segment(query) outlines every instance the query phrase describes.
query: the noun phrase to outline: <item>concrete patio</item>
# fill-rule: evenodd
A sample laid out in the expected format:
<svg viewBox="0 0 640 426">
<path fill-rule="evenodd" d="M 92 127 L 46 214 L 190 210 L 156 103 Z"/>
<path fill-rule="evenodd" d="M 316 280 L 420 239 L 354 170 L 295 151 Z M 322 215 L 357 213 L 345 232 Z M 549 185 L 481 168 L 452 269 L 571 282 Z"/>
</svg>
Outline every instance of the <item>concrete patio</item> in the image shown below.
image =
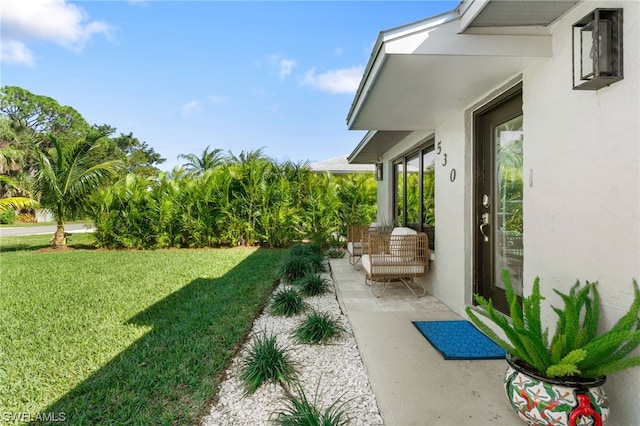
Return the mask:
<svg viewBox="0 0 640 426">
<path fill-rule="evenodd" d="M 507 364 L 504 360 L 460 361 L 447 361 L 430 344 L 413 325 L 411 321 L 460 319 L 459 315 L 429 294 L 417 299 L 402 283 L 392 283 L 381 298 L 373 297 L 364 282 L 364 273 L 353 268 L 345 258 L 330 261 L 339 302 L 351 325 L 385 424 L 391 426 L 427 425 L 431 426 L 494 425 L 519 425 L 524 424 L 507 402 L 502 383 Z"/>
</svg>

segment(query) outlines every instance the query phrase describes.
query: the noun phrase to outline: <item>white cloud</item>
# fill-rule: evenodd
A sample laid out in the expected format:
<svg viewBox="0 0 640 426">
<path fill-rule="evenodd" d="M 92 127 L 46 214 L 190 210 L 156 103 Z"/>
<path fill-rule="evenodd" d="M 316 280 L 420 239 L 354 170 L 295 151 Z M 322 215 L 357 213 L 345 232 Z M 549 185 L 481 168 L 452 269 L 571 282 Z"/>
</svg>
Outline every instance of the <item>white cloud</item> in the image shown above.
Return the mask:
<svg viewBox="0 0 640 426">
<path fill-rule="evenodd" d="M 293 68 L 296 64 L 296 62 L 292 60 L 288 60 L 284 59 L 279 62 L 279 77 L 283 80 L 286 76 L 291 74 Z"/>
<path fill-rule="evenodd" d="M 181 107 L 181 114 L 183 117 L 189 115 L 192 111 L 199 110 L 200 108 L 200 102 L 198 101 L 194 100 L 186 103 Z"/>
<path fill-rule="evenodd" d="M 273 54 L 268 57 L 269 65 L 270 63 L 271 68 L 275 70 L 281 80 L 284 80 L 287 76 L 291 74 L 293 69 L 297 64 L 295 60 L 282 58 L 278 54 Z"/>
<path fill-rule="evenodd" d="M 3 42 L 3 62 L 5 58 L 5 44 L 10 46 L 7 50 L 14 52 L 14 63 L 29 63 L 34 61 L 32 55 L 26 43 L 31 40 L 43 40 L 55 43 L 76 52 L 82 51 L 92 35 L 101 34 L 111 37 L 112 28 L 105 21 L 91 20 L 83 8 L 68 3 L 64 0 L 2 0 L 0 17 L 1 35 Z"/>
<path fill-rule="evenodd" d="M 13 40 L 4 40 L 0 45 L 0 62 L 12 64 L 18 64 L 33 65 L 34 63 L 33 56 L 30 50 L 21 42 Z"/>
<path fill-rule="evenodd" d="M 322 91 L 334 94 L 346 93 L 351 94 L 356 92 L 364 71 L 364 66 L 356 66 L 345 69 L 330 70 L 324 73 L 317 75 L 315 73 L 315 67 L 306 72 L 304 77 L 300 83 L 303 86 L 310 86 Z"/>
</svg>

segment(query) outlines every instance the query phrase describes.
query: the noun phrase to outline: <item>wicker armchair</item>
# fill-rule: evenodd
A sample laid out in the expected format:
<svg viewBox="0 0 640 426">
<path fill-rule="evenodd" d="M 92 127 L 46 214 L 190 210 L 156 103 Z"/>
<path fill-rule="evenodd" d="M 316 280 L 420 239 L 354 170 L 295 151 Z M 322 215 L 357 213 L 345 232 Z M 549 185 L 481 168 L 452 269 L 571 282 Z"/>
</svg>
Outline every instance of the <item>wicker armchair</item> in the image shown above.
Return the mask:
<svg viewBox="0 0 640 426">
<path fill-rule="evenodd" d="M 371 225 L 355 224 L 353 225 L 348 225 L 347 230 L 347 251 L 349 254 L 349 263 L 354 266 L 358 263 L 362 256 L 366 252 L 367 236 Z"/>
<path fill-rule="evenodd" d="M 396 228 L 391 232 L 372 231 L 368 233 L 368 252 L 362 254 L 362 266 L 366 273 L 365 283 L 370 286 L 371 293 L 376 297 L 382 297 L 391 280 L 403 282 L 417 298 L 426 294 L 426 289 L 422 283 L 413 279 L 424 275 L 429 269 L 429 261 L 428 238 L 426 234 L 417 232 L 408 228 Z M 420 287 L 420 292 L 414 291 L 414 286 Z"/>
</svg>

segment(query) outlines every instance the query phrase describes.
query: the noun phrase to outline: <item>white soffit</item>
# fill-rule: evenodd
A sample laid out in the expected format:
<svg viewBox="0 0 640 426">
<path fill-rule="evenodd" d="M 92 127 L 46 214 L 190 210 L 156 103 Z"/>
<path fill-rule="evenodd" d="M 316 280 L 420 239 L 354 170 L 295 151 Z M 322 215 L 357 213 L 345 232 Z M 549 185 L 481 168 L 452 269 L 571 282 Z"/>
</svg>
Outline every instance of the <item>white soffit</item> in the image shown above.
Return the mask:
<svg viewBox="0 0 640 426">
<path fill-rule="evenodd" d="M 410 134 L 412 132 L 406 131 L 369 131 L 350 155 L 346 158 L 350 164 L 372 164 L 380 162 L 380 158 L 383 154 Z"/>
<path fill-rule="evenodd" d="M 471 9 L 475 6 L 477 10 L 472 12 L 469 20 L 463 23 L 463 28 L 484 27 L 525 26 L 547 26 L 556 20 L 579 2 L 579 0 L 504 0 L 497 1 L 478 0 L 471 1 Z"/>
<path fill-rule="evenodd" d="M 460 33 L 461 23 L 459 15 L 455 11 L 381 33 L 347 118 L 348 128 L 354 130 L 427 130 L 436 128 L 439 123 L 465 107 L 483 94 L 519 73 L 528 65 L 539 58 L 552 56 L 551 38 L 546 28 L 537 28 L 529 32 L 515 31 L 511 28 L 498 28 L 493 31 L 484 30 L 474 34 Z"/>
</svg>

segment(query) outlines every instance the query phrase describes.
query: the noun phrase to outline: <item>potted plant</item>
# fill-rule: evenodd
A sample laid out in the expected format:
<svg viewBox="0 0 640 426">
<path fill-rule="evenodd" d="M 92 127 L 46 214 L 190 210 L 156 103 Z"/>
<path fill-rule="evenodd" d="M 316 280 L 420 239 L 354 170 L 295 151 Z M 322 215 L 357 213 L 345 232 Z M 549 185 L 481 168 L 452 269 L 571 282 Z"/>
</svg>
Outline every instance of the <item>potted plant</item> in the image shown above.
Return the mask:
<svg viewBox="0 0 640 426">
<path fill-rule="evenodd" d="M 582 419 L 590 418 L 594 426 L 605 425 L 609 412 L 608 401 L 602 387 L 608 374 L 640 365 L 640 356 L 630 356 L 640 343 L 640 292 L 637 282 L 633 279 L 634 299 L 627 313 L 609 330 L 603 334 L 598 334 L 599 312 L 599 295 L 596 287 L 597 283 L 575 284 L 567 294 L 554 290 L 561 298 L 564 304 L 563 310 L 552 306 L 558 317 L 555 332 L 549 340 L 548 328 L 542 325 L 540 303 L 544 298 L 539 291 L 539 278 L 535 279 L 531 295 L 520 300 L 514 292 L 507 270 L 502 274 L 510 310 L 510 320 L 494 309 L 492 302 L 478 295 L 474 296 L 478 306 L 466 308 L 466 312 L 474 324 L 507 352 L 508 366 L 505 377 L 505 390 L 512 405 L 522 419 L 530 425 L 549 424 L 574 426 Z M 506 340 L 502 338 L 487 324 L 487 320 L 498 326 L 504 333 Z"/>
</svg>

